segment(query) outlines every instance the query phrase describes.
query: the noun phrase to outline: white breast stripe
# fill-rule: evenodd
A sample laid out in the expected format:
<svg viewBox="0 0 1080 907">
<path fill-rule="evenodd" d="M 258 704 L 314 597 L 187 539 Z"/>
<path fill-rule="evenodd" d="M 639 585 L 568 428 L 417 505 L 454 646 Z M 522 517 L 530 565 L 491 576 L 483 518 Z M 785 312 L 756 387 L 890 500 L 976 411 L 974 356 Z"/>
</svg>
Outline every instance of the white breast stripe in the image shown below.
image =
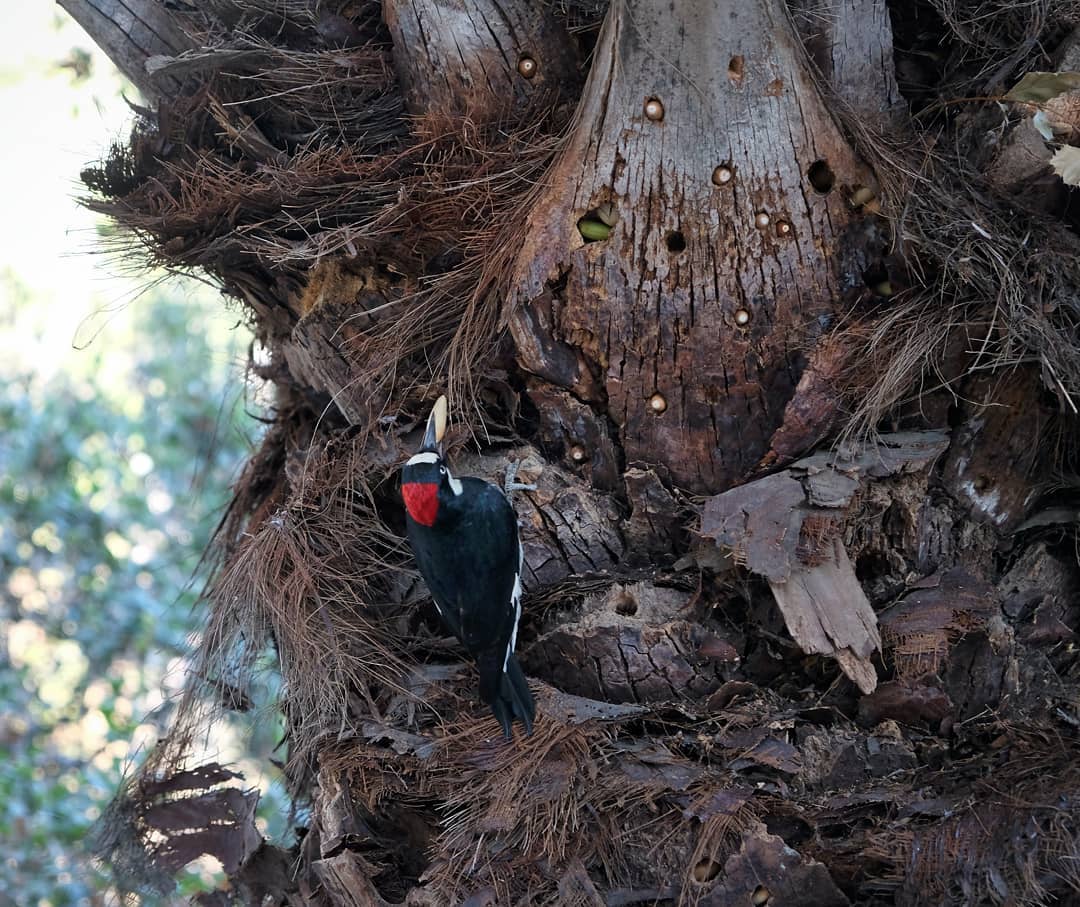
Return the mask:
<svg viewBox="0 0 1080 907">
<path fill-rule="evenodd" d="M 434 452 L 427 451 L 418 453 L 413 456 L 407 461 L 406 465 L 414 465 L 422 463 L 435 463 L 439 461 L 439 455 Z"/>
</svg>

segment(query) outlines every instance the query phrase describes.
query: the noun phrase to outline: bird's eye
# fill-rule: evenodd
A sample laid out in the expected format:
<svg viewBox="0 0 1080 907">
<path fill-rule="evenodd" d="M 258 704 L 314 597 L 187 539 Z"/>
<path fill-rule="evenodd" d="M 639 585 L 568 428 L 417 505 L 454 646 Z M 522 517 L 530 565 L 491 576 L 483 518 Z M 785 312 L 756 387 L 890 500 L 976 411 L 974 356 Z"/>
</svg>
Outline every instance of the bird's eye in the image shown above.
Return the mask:
<svg viewBox="0 0 1080 907">
<path fill-rule="evenodd" d="M 439 471 L 441 475 L 445 475 L 447 474 L 447 470 L 444 466 L 440 466 Z"/>
</svg>

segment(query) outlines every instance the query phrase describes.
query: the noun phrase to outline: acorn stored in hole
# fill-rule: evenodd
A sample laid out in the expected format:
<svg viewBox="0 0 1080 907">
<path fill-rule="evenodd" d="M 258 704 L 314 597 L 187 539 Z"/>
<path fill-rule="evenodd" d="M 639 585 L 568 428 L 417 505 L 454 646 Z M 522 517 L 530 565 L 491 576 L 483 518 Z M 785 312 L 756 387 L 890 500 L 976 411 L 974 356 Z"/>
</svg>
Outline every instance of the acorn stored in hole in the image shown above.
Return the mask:
<svg viewBox="0 0 1080 907">
<path fill-rule="evenodd" d="M 658 392 L 652 395 L 649 401 L 650 408 L 655 414 L 660 414 L 666 411 L 668 405 L 665 397 Z"/>
<path fill-rule="evenodd" d="M 578 228 L 583 238 L 587 241 L 595 241 L 607 239 L 611 232 L 611 226 L 599 220 L 583 217 L 577 223 Z"/>
<path fill-rule="evenodd" d="M 649 98 L 644 105 L 644 113 L 647 119 L 654 121 L 661 121 L 664 116 L 664 107 L 661 101 L 655 98 Z"/>
<path fill-rule="evenodd" d="M 747 325 L 751 319 L 751 315 L 748 310 L 739 308 L 741 309 L 736 310 L 734 314 L 734 318 L 737 324 L 741 326 Z"/>
<path fill-rule="evenodd" d="M 571 460 L 577 463 L 584 462 L 588 457 L 586 449 L 580 444 L 574 444 L 569 449 L 569 455 Z"/>
<path fill-rule="evenodd" d="M 734 173 L 730 166 L 722 164 L 714 168 L 711 179 L 714 185 L 724 185 L 732 181 Z"/>
<path fill-rule="evenodd" d="M 532 56 L 524 55 L 520 57 L 517 66 L 517 71 L 524 79 L 532 79 L 536 74 L 538 70 L 538 65 L 536 61 Z"/>
<path fill-rule="evenodd" d="M 609 202 L 598 205 L 594 211 L 595 217 L 610 227 L 617 223 L 620 216 L 616 207 L 612 202 Z"/>
<path fill-rule="evenodd" d="M 758 212 L 755 217 L 755 224 L 758 228 L 763 229 L 769 225 L 771 221 L 769 214 L 765 212 Z"/>
</svg>

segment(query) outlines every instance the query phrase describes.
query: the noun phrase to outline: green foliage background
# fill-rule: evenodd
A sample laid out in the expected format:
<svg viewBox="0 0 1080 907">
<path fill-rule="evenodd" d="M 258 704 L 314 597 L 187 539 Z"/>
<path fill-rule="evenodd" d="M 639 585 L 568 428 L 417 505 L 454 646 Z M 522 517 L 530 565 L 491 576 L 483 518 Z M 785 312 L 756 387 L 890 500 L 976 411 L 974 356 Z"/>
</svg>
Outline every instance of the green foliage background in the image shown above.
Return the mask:
<svg viewBox="0 0 1080 907">
<path fill-rule="evenodd" d="M 246 353 L 247 332 L 222 325 L 220 297 L 162 286 L 132 304 L 126 333 L 113 324 L 81 356 L 76 371 L 60 371 L 47 378 L 26 370 L 1 375 L 0 390 L 0 620 L 7 643 L 0 651 L 0 901 L 41 907 L 109 902 L 107 878 L 86 861 L 83 846 L 90 827 L 116 789 L 127 766 L 163 730 L 170 714 L 170 700 L 184 680 L 184 657 L 198 624 L 196 567 L 228 494 L 228 486 L 259 427 L 246 410 L 239 365 Z M 252 771 L 245 744 L 264 750 L 272 748 L 276 722 L 259 722 L 260 736 L 246 740 L 244 729 L 224 727 L 214 745 Z M 206 888 L 216 874 L 201 866 L 186 873 L 179 895 Z M 7 276 L 9 315 L 33 303 Z M 271 785 L 271 815 L 284 795 Z"/>
<path fill-rule="evenodd" d="M 0 117 L 11 126 L 0 169 L 4 216 L 0 220 L 0 907 L 60 907 L 118 903 L 105 872 L 87 859 L 87 834 L 125 776 L 166 727 L 187 670 L 186 656 L 201 624 L 199 560 L 228 498 L 230 484 L 260 433 L 261 387 L 244 379 L 250 333 L 213 288 L 144 273 L 133 258 L 101 258 L 100 249 L 117 245 L 109 227 L 77 204 L 80 169 L 131 128 L 133 91 L 73 21 L 52 4 L 2 3 L 0 7 Z M 235 764 L 263 794 L 259 822 L 270 837 L 284 838 L 285 795 L 275 779 L 262 773 L 281 734 L 277 715 L 265 705 L 246 723 L 220 722 L 207 742 L 207 755 Z M 207 861 L 188 867 L 173 898 L 140 900 L 144 904 L 177 903 L 218 883 L 219 869 Z M 274 678 L 269 672 L 259 702 L 273 703 Z"/>
</svg>

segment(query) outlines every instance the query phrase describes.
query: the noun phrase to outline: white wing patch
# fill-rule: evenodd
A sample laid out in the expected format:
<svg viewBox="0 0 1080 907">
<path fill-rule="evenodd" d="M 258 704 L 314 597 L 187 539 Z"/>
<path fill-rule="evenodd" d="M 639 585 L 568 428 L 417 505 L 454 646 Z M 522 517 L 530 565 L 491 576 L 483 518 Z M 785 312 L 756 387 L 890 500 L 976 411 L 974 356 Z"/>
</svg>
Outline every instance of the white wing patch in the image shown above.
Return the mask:
<svg viewBox="0 0 1080 907">
<path fill-rule="evenodd" d="M 418 453 L 414 455 L 407 461 L 406 465 L 415 465 L 423 463 L 432 464 L 439 461 L 439 455 L 434 452 L 429 451 Z"/>
<path fill-rule="evenodd" d="M 515 608 L 514 624 L 504 659 L 503 671 L 506 671 L 509 659 L 515 648 L 518 628 L 522 612 L 521 603 L 522 590 L 521 581 L 521 575 L 523 567 L 523 551 L 519 545 L 519 568 L 515 577 L 511 600 Z"/>
</svg>

